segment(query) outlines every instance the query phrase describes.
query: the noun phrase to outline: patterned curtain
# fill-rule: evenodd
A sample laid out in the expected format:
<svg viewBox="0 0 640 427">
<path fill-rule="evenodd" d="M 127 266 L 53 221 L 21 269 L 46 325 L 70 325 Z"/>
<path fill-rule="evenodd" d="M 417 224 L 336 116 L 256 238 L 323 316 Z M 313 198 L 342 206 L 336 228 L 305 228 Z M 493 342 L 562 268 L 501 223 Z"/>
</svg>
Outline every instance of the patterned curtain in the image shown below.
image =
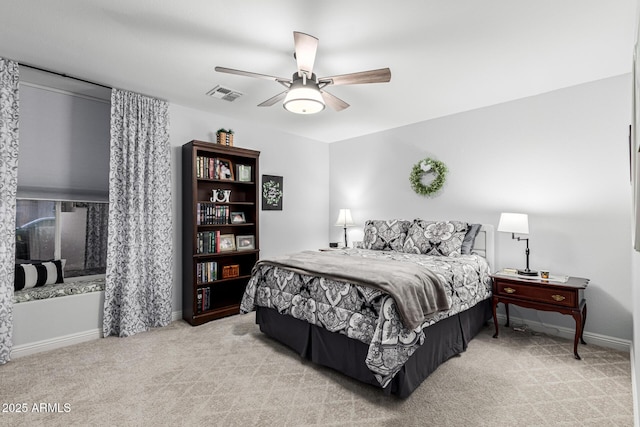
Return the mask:
<svg viewBox="0 0 640 427">
<path fill-rule="evenodd" d="M 109 212 L 107 203 L 87 203 L 87 210 L 86 231 L 85 246 L 85 270 L 98 269 L 106 265 L 106 259 L 108 235 L 108 216 Z"/>
<path fill-rule="evenodd" d="M 104 336 L 115 335 L 126 337 L 156 327 L 169 325 L 171 318 L 172 260 L 172 232 L 170 150 L 168 131 L 168 103 L 137 94 L 114 89 L 111 98 L 111 143 L 109 187 L 109 224 L 103 332 Z"/>
<path fill-rule="evenodd" d="M 0 58 L 0 365 L 10 361 L 10 354 L 12 346 L 13 318 L 13 299 L 15 255 L 15 232 L 18 148 L 18 104 L 19 66 L 16 62 Z"/>
</svg>

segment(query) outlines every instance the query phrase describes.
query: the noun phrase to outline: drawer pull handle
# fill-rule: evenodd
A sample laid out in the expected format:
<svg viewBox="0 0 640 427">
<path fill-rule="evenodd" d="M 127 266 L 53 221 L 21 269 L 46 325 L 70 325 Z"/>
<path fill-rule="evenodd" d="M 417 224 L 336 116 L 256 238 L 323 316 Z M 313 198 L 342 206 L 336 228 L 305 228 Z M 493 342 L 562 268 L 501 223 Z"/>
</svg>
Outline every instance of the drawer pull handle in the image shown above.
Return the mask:
<svg viewBox="0 0 640 427">
<path fill-rule="evenodd" d="M 503 289 L 505 293 L 512 294 L 516 292 L 516 290 L 512 288 L 508 287 L 507 287 Z"/>
<path fill-rule="evenodd" d="M 555 294 L 550 296 L 552 297 L 551 298 L 556 301 L 558 302 L 562 301 L 566 299 L 564 296 Z"/>
</svg>

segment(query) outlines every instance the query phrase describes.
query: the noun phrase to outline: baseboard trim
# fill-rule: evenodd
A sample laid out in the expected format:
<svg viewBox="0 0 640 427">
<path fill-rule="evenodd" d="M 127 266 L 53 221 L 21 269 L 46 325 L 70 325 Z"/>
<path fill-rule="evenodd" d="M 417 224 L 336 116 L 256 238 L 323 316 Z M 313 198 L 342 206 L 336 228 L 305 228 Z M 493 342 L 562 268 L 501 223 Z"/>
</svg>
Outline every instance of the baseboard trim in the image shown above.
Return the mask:
<svg viewBox="0 0 640 427">
<path fill-rule="evenodd" d="M 541 323 L 537 321 L 510 316 L 510 321 L 511 325 L 526 324 L 532 331 L 541 332 L 551 335 L 573 340 L 575 336 L 575 329 Z M 583 337 L 587 343 L 614 349 L 619 351 L 630 352 L 632 341 L 585 331 Z M 500 313 L 497 315 L 501 328 L 506 321 L 506 315 Z"/>
<path fill-rule="evenodd" d="M 22 357 L 37 353 L 56 349 L 93 340 L 99 339 L 103 337 L 103 333 L 101 329 L 94 329 L 81 332 L 30 343 L 14 346 L 11 351 L 11 358 L 13 359 Z M 172 314 L 172 322 L 178 320 L 182 319 L 182 311 L 174 311 Z"/>
<path fill-rule="evenodd" d="M 12 348 L 11 355 L 12 358 L 17 358 L 41 352 L 64 347 L 101 338 L 103 336 L 101 329 L 95 329 L 53 338 L 26 344 L 15 346 Z"/>
</svg>

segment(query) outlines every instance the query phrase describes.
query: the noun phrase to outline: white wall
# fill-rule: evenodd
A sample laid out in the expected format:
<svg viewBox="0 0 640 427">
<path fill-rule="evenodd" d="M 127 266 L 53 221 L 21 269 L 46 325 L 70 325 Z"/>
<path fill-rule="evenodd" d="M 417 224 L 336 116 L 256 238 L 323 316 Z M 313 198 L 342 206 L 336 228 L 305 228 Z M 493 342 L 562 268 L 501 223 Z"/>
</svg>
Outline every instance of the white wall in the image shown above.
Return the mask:
<svg viewBox="0 0 640 427">
<path fill-rule="evenodd" d="M 591 278 L 586 294 L 589 308 L 585 331 L 623 339 L 632 339 L 631 262 L 629 255 L 630 217 L 628 131 L 630 120 L 630 75 L 624 75 L 490 107 L 437 119 L 336 143 L 330 144 L 330 205 L 329 232 L 331 241 L 341 241 L 341 228 L 333 226 L 339 208 L 349 207 L 360 229 L 350 229 L 350 240 L 361 240 L 363 222 L 368 219 L 405 218 L 456 219 L 497 224 L 501 212 L 523 212 L 529 214 L 531 259 L 531 269 L 549 268 L 550 272 Z M 443 161 L 450 169 L 441 195 L 431 198 L 416 195 L 411 189 L 408 179 L 412 166 L 427 156 Z M 507 233 L 498 233 L 496 240 L 497 267 L 524 267 L 524 242 L 513 241 Z M 572 329 L 576 325 L 570 316 L 512 307 L 512 315 Z"/>
<path fill-rule="evenodd" d="M 328 220 L 329 190 L 329 148 L 327 144 L 276 131 L 247 122 L 228 118 L 173 104 L 170 108 L 170 135 L 172 150 L 172 159 L 174 235 L 174 282 L 173 311 L 181 310 L 181 273 L 181 146 L 192 140 L 215 141 L 215 131 L 220 128 L 230 128 L 234 130 L 234 146 L 260 151 L 260 174 L 283 176 L 283 186 L 284 194 L 282 211 L 260 211 L 260 232 L 261 258 L 306 249 L 314 249 L 327 246 L 326 224 Z M 211 102 L 224 102 L 217 99 Z"/>
</svg>

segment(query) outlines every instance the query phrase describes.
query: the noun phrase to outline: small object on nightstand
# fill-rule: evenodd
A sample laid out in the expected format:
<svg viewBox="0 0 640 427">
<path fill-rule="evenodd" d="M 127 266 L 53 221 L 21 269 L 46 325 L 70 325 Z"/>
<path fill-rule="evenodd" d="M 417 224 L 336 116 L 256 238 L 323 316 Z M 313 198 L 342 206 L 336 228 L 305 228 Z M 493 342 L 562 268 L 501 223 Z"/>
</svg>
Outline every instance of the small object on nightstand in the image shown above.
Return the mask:
<svg viewBox="0 0 640 427">
<path fill-rule="evenodd" d="M 547 270 L 540 270 L 540 277 L 543 279 L 549 279 L 549 271 Z"/>
<path fill-rule="evenodd" d="M 329 245 L 330 248 L 338 248 L 338 242 L 330 242 Z"/>
</svg>

